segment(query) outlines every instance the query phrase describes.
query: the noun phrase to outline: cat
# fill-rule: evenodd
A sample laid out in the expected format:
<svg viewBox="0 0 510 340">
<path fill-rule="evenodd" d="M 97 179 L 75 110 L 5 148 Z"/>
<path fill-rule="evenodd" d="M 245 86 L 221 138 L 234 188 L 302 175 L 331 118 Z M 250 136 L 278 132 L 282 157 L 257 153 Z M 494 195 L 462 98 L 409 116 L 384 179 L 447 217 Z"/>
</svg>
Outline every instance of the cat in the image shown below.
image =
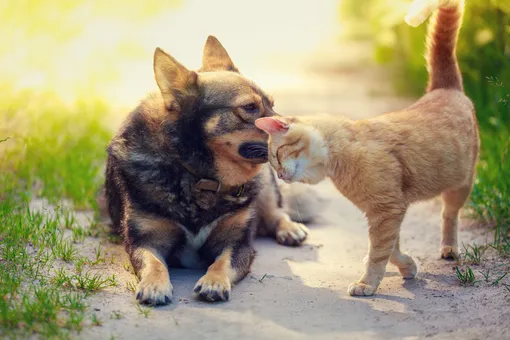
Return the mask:
<svg viewBox="0 0 510 340">
<path fill-rule="evenodd" d="M 462 21 L 464 0 L 440 1 L 419 2 L 406 19 L 409 24 L 416 25 L 425 19 L 431 11 L 438 8 L 429 26 L 427 60 L 429 75 L 427 94 L 406 109 L 356 121 L 343 118 L 321 117 L 267 117 L 256 120 L 256 126 L 270 134 L 269 157 L 270 163 L 283 181 L 316 184 L 329 176 L 338 190 L 366 214 L 369 227 L 369 252 L 365 261 L 366 269 L 359 281 L 352 283 L 347 290 L 353 296 L 374 295 L 384 275 L 388 261 L 397 266 L 402 276 L 407 279 L 414 278 L 417 273 L 417 266 L 412 257 L 400 251 L 399 234 L 401 223 L 410 204 L 429 199 L 441 194 L 443 199 L 441 257 L 450 258 L 458 256 L 457 235 L 459 212 L 470 194 L 474 179 L 480 144 L 477 120 L 472 102 L 464 93 L 461 76 L 455 54 L 456 41 Z"/>
</svg>

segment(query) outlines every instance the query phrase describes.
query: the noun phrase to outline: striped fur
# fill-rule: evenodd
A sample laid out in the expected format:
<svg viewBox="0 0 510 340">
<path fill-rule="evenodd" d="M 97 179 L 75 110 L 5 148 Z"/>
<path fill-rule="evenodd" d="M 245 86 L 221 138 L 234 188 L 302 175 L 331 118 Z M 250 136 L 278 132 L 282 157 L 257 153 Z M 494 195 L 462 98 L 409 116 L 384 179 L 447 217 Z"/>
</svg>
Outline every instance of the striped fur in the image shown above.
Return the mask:
<svg viewBox="0 0 510 340">
<path fill-rule="evenodd" d="M 446 7 L 440 7 L 430 25 L 428 42 L 428 62 L 430 75 L 429 92 L 411 106 L 401 111 L 388 113 L 369 119 L 354 121 L 342 118 L 320 117 L 267 117 L 258 119 L 255 124 L 270 134 L 269 149 L 269 161 L 280 177 L 288 182 L 317 183 L 329 176 L 339 191 L 364 212 L 368 220 L 369 246 L 365 272 L 360 279 L 349 286 L 348 290 L 351 295 L 373 295 L 384 277 L 386 265 L 390 262 L 398 267 L 403 278 L 413 278 L 417 272 L 417 265 L 410 256 L 401 252 L 399 238 L 400 226 L 408 208 L 412 203 L 432 198 L 441 194 L 443 199 L 441 257 L 448 258 L 457 256 L 457 231 L 459 212 L 471 192 L 479 149 L 478 127 L 473 105 L 463 92 L 461 80 L 455 56 L 455 43 L 461 22 L 463 1 L 459 0 L 453 4 L 449 0 Z M 415 16 L 411 16 L 409 21 L 414 22 Z M 419 11 L 413 15 L 424 15 Z"/>
</svg>

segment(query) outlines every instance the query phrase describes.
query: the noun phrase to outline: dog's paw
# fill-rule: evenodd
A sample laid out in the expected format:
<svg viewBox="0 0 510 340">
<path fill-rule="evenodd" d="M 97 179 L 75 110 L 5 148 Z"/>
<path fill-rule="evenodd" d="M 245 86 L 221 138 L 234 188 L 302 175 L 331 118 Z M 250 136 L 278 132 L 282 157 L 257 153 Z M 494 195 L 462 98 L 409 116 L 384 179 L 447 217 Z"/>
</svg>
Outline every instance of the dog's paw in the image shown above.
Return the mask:
<svg viewBox="0 0 510 340">
<path fill-rule="evenodd" d="M 278 243 L 283 245 L 290 246 L 297 246 L 302 244 L 307 237 L 308 233 L 308 228 L 303 224 L 284 219 L 283 218 L 276 232 L 276 239 Z"/>
<path fill-rule="evenodd" d="M 141 303 L 153 305 L 162 305 L 170 303 L 172 299 L 173 293 L 173 287 L 171 283 L 169 278 L 161 277 L 153 277 L 149 276 L 142 279 L 139 283 L 137 289 L 136 295 L 136 299 Z"/>
<path fill-rule="evenodd" d="M 377 289 L 372 286 L 364 283 L 359 282 L 355 282 L 351 284 L 350 284 L 348 288 L 348 293 L 352 296 L 369 296 L 374 295 L 374 294 L 376 290 Z"/>
<path fill-rule="evenodd" d="M 446 245 L 441 247 L 441 251 L 440 254 L 442 259 L 455 260 L 459 258 L 458 248 L 455 246 Z"/>
<path fill-rule="evenodd" d="M 197 283 L 194 288 L 194 292 L 202 299 L 206 301 L 212 302 L 223 301 L 228 301 L 230 297 L 231 285 L 229 280 L 226 274 L 222 273 L 214 272 L 207 272 Z"/>
</svg>

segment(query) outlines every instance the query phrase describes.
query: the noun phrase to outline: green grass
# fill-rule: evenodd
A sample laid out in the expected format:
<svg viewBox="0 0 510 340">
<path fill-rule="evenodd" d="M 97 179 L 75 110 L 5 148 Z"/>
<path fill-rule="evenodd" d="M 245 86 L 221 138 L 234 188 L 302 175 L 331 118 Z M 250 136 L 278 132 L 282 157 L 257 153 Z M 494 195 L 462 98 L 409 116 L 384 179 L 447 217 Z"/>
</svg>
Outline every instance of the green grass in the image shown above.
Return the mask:
<svg viewBox="0 0 510 340">
<path fill-rule="evenodd" d="M 471 245 L 463 245 L 464 249 L 464 253 L 462 255 L 464 262 L 476 265 L 478 265 L 481 263 L 483 254 L 487 248 L 487 246 L 478 246 L 475 244 Z"/>
<path fill-rule="evenodd" d="M 461 285 L 465 286 L 472 285 L 475 283 L 475 277 L 474 273 L 470 267 L 466 265 L 465 269 L 460 269 L 457 265 L 455 268 L 456 275 Z"/>
<path fill-rule="evenodd" d="M 118 320 L 122 318 L 122 315 L 120 311 L 119 310 L 116 310 L 112 311 L 112 312 L 110 316 L 111 319 L 115 319 Z"/>
<path fill-rule="evenodd" d="M 493 243 L 484 246 L 472 245 L 464 245 L 464 250 L 457 260 L 458 264 L 455 268 L 455 273 L 461 285 L 466 286 L 474 285 L 480 282 L 484 282 L 488 285 L 493 286 L 503 286 L 507 293 L 509 285 L 503 281 L 507 277 L 510 272 L 510 264 L 506 260 L 510 255 L 510 241 L 506 240 L 497 244 Z M 476 266 L 481 269 L 476 271 L 484 278 L 477 281 L 474 271 L 471 266 Z"/>
<path fill-rule="evenodd" d="M 105 277 L 91 270 L 95 264 L 105 262 L 99 249 L 92 261 L 78 254 L 77 247 L 91 231 L 78 224 L 73 214 L 60 207 L 61 199 L 66 198 L 77 208 L 94 208 L 96 192 L 100 185 L 106 145 L 111 134 L 106 127 L 101 126 L 99 118 L 106 113 L 106 107 L 101 104 L 76 103 L 72 106 L 65 105 L 49 94 L 37 95 L 28 92 L 17 95 L 5 90 L 0 92 L 0 158 L 0 265 L 0 337 L 25 338 L 35 333 L 44 338 L 67 338 L 73 333 L 80 332 L 85 324 L 86 298 L 89 294 L 110 286 L 117 284 L 115 276 Z M 31 209 L 29 203 L 39 197 L 44 197 L 52 204 L 41 210 Z M 71 231 L 73 236 L 65 236 L 66 230 Z"/>
<path fill-rule="evenodd" d="M 139 314 L 145 316 L 143 317 L 148 318 L 150 314 L 151 310 L 149 307 L 143 306 L 138 303 L 135 303 L 135 307 Z"/>
<path fill-rule="evenodd" d="M 103 320 L 100 319 L 97 315 L 98 314 L 92 314 L 91 319 L 92 325 L 99 327 L 103 325 Z"/>
</svg>

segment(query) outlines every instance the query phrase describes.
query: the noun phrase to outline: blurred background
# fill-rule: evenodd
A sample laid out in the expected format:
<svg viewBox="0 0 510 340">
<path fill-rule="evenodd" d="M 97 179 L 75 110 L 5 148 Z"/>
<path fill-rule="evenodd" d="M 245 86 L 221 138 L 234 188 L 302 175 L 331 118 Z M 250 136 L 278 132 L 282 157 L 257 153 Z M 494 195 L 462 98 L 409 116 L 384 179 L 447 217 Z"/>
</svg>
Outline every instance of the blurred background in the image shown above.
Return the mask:
<svg viewBox="0 0 510 340">
<path fill-rule="evenodd" d="M 403 19 L 411 0 L 325 0 L 311 1 L 267 0 L 250 1 L 242 0 L 52 0 L 0 0 L 0 335 L 4 329 L 41 333 L 43 338 L 58 334 L 64 329 L 79 332 L 83 327 L 86 293 L 74 292 L 72 283 L 101 261 L 100 242 L 111 248 L 94 215 L 97 193 L 102 183 L 107 144 L 124 118 L 147 93 L 156 89 L 152 66 L 153 51 L 158 45 L 191 69 L 199 68 L 206 37 L 211 34 L 217 36 L 243 74 L 254 80 L 275 98 L 277 111 L 284 115 L 328 113 L 358 119 L 406 107 L 423 93 L 427 78 L 423 55 L 426 24 L 416 28 L 407 27 Z M 466 212 L 485 226 L 493 227 L 495 240 L 489 244 L 506 257 L 510 253 L 510 241 L 507 237 L 510 226 L 510 0 L 467 0 L 466 13 L 457 51 L 466 91 L 475 104 L 481 129 L 482 149 L 475 186 Z M 70 269 L 70 282 L 63 271 L 54 277 L 45 273 L 53 273 L 59 260 L 65 261 Z M 94 262 L 82 258 L 86 244 L 98 244 Z M 89 278 L 96 286 L 115 285 L 114 279 L 95 275 Z M 79 214 L 88 221 L 74 220 Z"/>
<path fill-rule="evenodd" d="M 253 79 L 276 97 L 276 107 L 283 115 L 325 112 L 361 118 L 391 109 L 398 109 L 423 93 L 427 77 L 423 56 L 426 24 L 414 29 L 402 22 L 410 0 L 323 0 L 319 1 L 167 0 L 126 1 L 64 0 L 47 2 L 32 0 L 9 1 L 3 0 L 0 4 L 0 138 L 0 165 L 4 171 L 1 185 L 19 190 L 20 177 L 25 188 L 49 197 L 71 197 L 78 205 L 91 206 L 93 194 L 100 182 L 106 144 L 123 118 L 144 95 L 155 89 L 152 67 L 153 51 L 158 45 L 193 70 L 200 66 L 203 45 L 209 34 L 217 36 L 243 74 Z M 478 216 L 508 224 L 510 188 L 510 160 L 507 156 L 510 124 L 510 3 L 506 0 L 468 0 L 458 51 L 466 91 L 475 104 L 482 129 L 483 151 L 476 190 L 473 195 L 473 206 Z"/>
</svg>

